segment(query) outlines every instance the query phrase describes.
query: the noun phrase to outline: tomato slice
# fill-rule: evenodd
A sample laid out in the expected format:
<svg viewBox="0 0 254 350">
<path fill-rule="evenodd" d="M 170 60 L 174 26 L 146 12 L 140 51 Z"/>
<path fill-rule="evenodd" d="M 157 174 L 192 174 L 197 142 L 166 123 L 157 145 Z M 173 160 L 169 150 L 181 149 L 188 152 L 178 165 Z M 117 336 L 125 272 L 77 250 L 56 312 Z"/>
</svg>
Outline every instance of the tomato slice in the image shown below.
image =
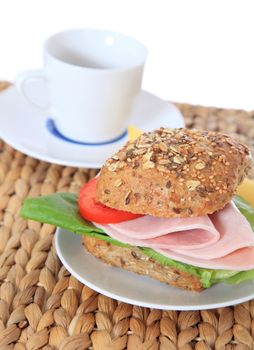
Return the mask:
<svg viewBox="0 0 254 350">
<path fill-rule="evenodd" d="M 84 185 L 81 189 L 79 193 L 78 200 L 79 209 L 82 217 L 87 220 L 92 221 L 103 224 L 117 223 L 134 219 L 144 215 L 134 214 L 132 213 L 110 208 L 96 201 L 96 183 L 98 179 L 94 178 Z"/>
</svg>

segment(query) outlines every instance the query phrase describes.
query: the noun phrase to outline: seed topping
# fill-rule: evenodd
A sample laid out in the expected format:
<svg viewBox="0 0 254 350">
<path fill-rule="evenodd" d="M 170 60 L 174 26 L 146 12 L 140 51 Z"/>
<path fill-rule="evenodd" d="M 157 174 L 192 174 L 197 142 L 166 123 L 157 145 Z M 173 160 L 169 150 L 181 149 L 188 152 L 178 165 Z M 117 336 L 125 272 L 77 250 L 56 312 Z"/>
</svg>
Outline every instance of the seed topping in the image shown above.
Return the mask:
<svg viewBox="0 0 254 350">
<path fill-rule="evenodd" d="M 138 137 L 135 141 L 127 143 L 125 146 L 106 162 L 107 169 L 111 172 L 124 171 L 128 168 L 138 171 L 139 169 L 148 170 L 160 173 L 165 179 L 166 188 L 170 188 L 171 193 L 175 190 L 175 186 L 187 187 L 189 192 L 195 191 L 198 196 L 206 198 L 216 191 L 223 194 L 228 192 L 228 185 L 221 181 L 222 174 L 230 176 L 230 168 L 233 158 L 235 163 L 240 162 L 238 155 L 247 155 L 250 159 L 250 153 L 247 147 L 227 135 L 218 132 L 181 129 L 173 129 L 161 128 L 149 133 L 144 133 Z M 125 200 L 126 206 L 130 200 L 130 194 L 126 194 Z M 114 185 L 119 188 L 122 184 L 121 180 L 117 180 Z"/>
</svg>

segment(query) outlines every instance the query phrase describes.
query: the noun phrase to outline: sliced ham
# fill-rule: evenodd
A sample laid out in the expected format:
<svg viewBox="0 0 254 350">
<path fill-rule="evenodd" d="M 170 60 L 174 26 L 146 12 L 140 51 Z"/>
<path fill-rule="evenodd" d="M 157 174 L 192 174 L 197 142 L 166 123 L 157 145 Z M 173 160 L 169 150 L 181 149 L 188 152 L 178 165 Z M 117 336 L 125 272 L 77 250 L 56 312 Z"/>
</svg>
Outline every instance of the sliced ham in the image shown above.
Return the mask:
<svg viewBox="0 0 254 350">
<path fill-rule="evenodd" d="M 160 218 L 152 216 L 147 215 L 136 219 L 115 224 L 107 225 L 115 229 L 119 232 L 130 237 L 140 239 L 146 239 L 153 238 L 164 235 L 170 233 L 191 230 L 196 229 L 200 229 L 211 232 L 210 236 L 218 236 L 219 234 L 212 222 L 208 216 L 193 217 L 179 218 Z"/>
<path fill-rule="evenodd" d="M 121 233 L 116 229 L 115 230 L 114 225 L 105 225 L 94 223 L 94 225 L 101 229 L 106 233 L 112 238 L 124 243 L 128 244 L 142 247 L 159 248 L 169 249 L 170 248 L 176 248 L 181 247 L 181 249 L 195 247 L 200 247 L 205 246 L 211 242 L 214 242 L 217 236 L 213 236 L 209 234 L 209 232 L 200 229 L 185 231 L 180 231 L 176 233 L 167 234 L 150 239 L 137 239 Z"/>
<path fill-rule="evenodd" d="M 203 268 L 211 269 L 243 271 L 247 270 L 254 269 L 254 247 L 247 247 L 235 251 L 232 253 L 225 256 L 221 258 L 208 260 L 189 257 L 189 256 L 178 254 L 172 251 L 163 249 L 154 249 L 159 253 L 171 259 L 185 263 L 191 265 Z"/>
<path fill-rule="evenodd" d="M 174 249 L 174 252 L 179 254 L 184 255 L 195 258 L 208 260 L 222 257 L 235 251 L 238 249 L 250 246 L 254 246 L 254 234 L 249 223 L 243 215 L 239 211 L 233 203 L 229 203 L 224 209 L 213 214 L 210 217 L 213 223 L 216 228 L 220 233 L 220 239 L 213 244 L 205 247 L 201 249 L 191 249 L 187 251 L 179 249 Z"/>
<path fill-rule="evenodd" d="M 222 210 L 209 216 L 191 218 L 173 219 L 164 219 L 150 216 L 146 216 L 117 224 L 112 224 L 104 225 L 93 223 L 98 227 L 102 229 L 111 237 L 119 241 L 133 245 L 143 247 L 149 247 L 170 258 L 175 260 L 196 266 L 213 269 L 227 269 L 239 271 L 253 269 L 254 267 L 254 234 L 250 225 L 243 215 L 241 214 L 233 203 L 230 203 Z"/>
<path fill-rule="evenodd" d="M 119 238 L 127 237 L 130 239 L 129 244 L 133 238 L 134 239 L 133 243 L 145 240 L 145 244 L 160 246 L 160 241 L 163 246 L 168 246 L 168 248 L 188 249 L 204 247 L 216 242 L 220 239 L 220 234 L 208 216 L 184 218 L 159 218 L 151 216 L 143 216 L 143 217 L 125 222 L 107 225 L 106 229 L 114 235 L 117 240 L 116 235 L 120 234 Z"/>
</svg>

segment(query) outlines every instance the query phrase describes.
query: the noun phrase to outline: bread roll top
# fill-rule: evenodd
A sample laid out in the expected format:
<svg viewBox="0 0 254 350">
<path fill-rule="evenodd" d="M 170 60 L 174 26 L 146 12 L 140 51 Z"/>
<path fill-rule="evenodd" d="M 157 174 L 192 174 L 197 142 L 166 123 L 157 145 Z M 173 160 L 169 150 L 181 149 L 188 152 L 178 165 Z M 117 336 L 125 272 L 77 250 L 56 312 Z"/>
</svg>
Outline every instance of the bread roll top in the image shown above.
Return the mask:
<svg viewBox="0 0 254 350">
<path fill-rule="evenodd" d="M 159 217 L 179 217 L 200 216 L 212 213 L 223 208 L 231 199 L 237 188 L 250 169 L 250 152 L 248 148 L 228 135 L 216 132 L 181 129 L 170 129 L 162 128 L 153 132 L 143 134 L 134 141 L 129 142 L 107 161 L 103 167 L 97 182 L 96 196 L 99 201 L 109 207 L 140 214 L 153 215 Z"/>
</svg>

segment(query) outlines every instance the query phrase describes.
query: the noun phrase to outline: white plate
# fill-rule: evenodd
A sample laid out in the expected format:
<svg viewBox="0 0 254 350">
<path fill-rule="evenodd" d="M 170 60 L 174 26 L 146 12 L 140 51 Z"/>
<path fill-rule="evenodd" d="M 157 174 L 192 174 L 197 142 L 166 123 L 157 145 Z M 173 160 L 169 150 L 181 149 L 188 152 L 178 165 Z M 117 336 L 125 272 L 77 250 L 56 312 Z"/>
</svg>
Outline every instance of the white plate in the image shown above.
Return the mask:
<svg viewBox="0 0 254 350">
<path fill-rule="evenodd" d="M 228 306 L 244 302 L 254 298 L 254 282 L 252 281 L 233 286 L 224 284 L 218 284 L 200 293 L 184 291 L 156 281 L 147 277 L 141 276 L 125 270 L 108 266 L 87 252 L 82 245 L 81 237 L 65 230 L 58 228 L 56 232 L 55 240 L 57 253 L 62 263 L 71 274 L 84 284 L 96 291 L 107 296 L 130 304 L 160 309 L 183 310 L 194 310 L 209 309 Z"/>
<path fill-rule="evenodd" d="M 100 168 L 107 158 L 117 151 L 127 140 L 127 135 L 116 142 L 104 145 L 86 145 L 73 143 L 54 136 L 46 127 L 49 116 L 31 105 L 20 96 L 15 86 L 14 86 L 0 93 L 0 137 L 7 143 L 16 149 L 28 155 L 41 160 L 62 165 L 78 167 Z M 136 100 L 135 104 L 130 117 L 130 124 L 134 125 L 144 131 L 149 131 L 162 126 L 175 128 L 184 126 L 184 120 L 179 110 L 173 105 L 147 92 L 142 91 Z M 43 91 L 34 89 L 32 98 L 36 101 L 44 100 Z"/>
</svg>

